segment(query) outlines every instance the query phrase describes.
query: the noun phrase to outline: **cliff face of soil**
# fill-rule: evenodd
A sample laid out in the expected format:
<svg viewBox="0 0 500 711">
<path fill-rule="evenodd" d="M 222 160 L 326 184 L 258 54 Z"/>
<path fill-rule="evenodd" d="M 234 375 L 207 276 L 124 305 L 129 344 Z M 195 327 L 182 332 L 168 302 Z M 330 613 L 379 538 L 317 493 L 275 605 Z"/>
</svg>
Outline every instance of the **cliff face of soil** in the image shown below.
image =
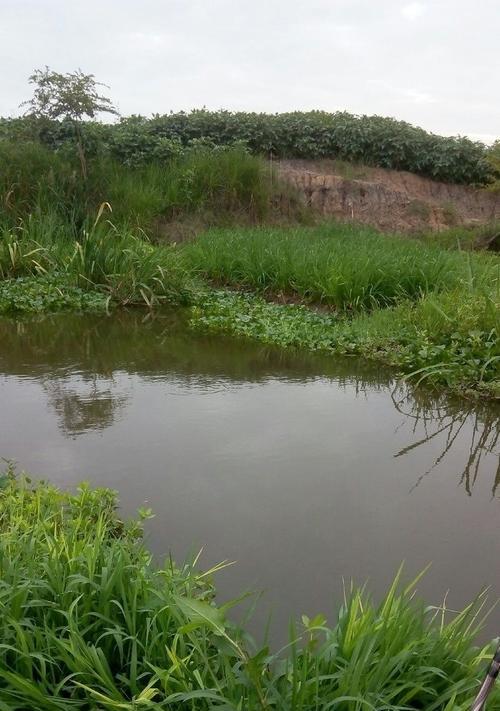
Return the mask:
<svg viewBox="0 0 500 711">
<path fill-rule="evenodd" d="M 330 161 L 289 160 L 280 162 L 278 169 L 280 175 L 303 195 L 307 204 L 322 215 L 369 224 L 386 231 L 442 230 L 457 225 L 474 226 L 500 220 L 500 194 L 464 186 L 437 182 L 411 173 L 375 168 L 351 166 Z"/>
</svg>

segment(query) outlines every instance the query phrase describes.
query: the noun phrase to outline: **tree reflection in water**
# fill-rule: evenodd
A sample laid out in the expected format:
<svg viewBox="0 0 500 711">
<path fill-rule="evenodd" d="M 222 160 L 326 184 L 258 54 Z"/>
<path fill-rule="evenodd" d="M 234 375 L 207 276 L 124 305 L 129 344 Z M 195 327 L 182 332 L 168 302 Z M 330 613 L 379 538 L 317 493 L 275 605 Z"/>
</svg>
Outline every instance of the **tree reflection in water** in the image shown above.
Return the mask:
<svg viewBox="0 0 500 711">
<path fill-rule="evenodd" d="M 401 426 L 411 421 L 412 434 L 417 435 L 418 430 L 423 430 L 424 435 L 398 451 L 394 457 L 403 457 L 415 450 L 424 447 L 438 438 L 443 439 L 443 447 L 428 469 L 422 473 L 412 488 L 418 487 L 427 476 L 443 462 L 452 449 L 460 434 L 468 426 L 472 432 L 467 456 L 460 474 L 460 484 L 470 496 L 477 481 L 482 462 L 491 457 L 497 463 L 491 491 L 492 497 L 496 496 L 500 481 L 500 452 L 498 447 L 500 438 L 500 409 L 496 403 L 459 400 L 433 396 L 423 390 L 411 390 L 406 387 L 398 386 L 392 391 L 391 395 L 394 406 L 405 418 Z"/>
<path fill-rule="evenodd" d="M 119 395 L 115 392 L 114 377 L 103 377 L 96 374 L 82 373 L 77 381 L 73 375 L 69 380 L 62 378 L 43 379 L 42 385 L 47 395 L 48 401 L 58 415 L 59 427 L 65 435 L 76 436 L 91 431 L 101 431 L 114 424 L 118 416 L 125 408 L 129 398 L 120 387 Z"/>
</svg>

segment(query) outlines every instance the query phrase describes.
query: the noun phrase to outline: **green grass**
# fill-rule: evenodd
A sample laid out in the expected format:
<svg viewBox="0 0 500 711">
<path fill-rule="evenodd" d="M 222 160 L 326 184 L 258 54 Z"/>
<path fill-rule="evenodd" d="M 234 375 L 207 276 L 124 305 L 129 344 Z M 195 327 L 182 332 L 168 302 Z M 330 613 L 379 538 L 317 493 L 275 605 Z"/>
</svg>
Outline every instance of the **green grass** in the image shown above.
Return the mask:
<svg viewBox="0 0 500 711">
<path fill-rule="evenodd" d="M 441 247 L 445 249 L 454 250 L 471 251 L 487 248 L 489 240 L 500 232 L 500 224 L 494 220 L 490 222 L 472 227 L 468 226 L 453 226 L 441 232 L 420 232 L 415 235 L 418 239 L 428 245 L 432 245 Z"/>
<path fill-rule="evenodd" d="M 20 222 L 16 228 L 0 230 L 0 285 L 2 279 L 12 280 L 21 277 L 42 277 L 58 275 L 62 286 L 74 286 L 84 290 L 101 291 L 114 305 L 141 304 L 152 305 L 162 303 L 184 304 L 191 298 L 193 283 L 191 275 L 183 264 L 177 251 L 173 247 L 152 245 L 144 234 L 125 227 L 117 228 L 106 220 L 101 211 L 101 219 L 84 224 L 80 230 L 56 218 L 53 214 L 30 216 L 26 221 Z"/>
<path fill-rule="evenodd" d="M 486 291 L 463 289 L 428 295 L 414 303 L 406 302 L 392 308 L 361 315 L 344 325 L 340 333 L 345 351 L 377 359 L 398 367 L 410 376 L 414 382 L 441 385 L 471 393 L 500 396 L 500 319 L 499 298 Z"/>
<path fill-rule="evenodd" d="M 265 161 L 237 147 L 214 149 L 200 147 L 190 149 L 169 160 L 151 162 L 146 165 L 134 167 L 124 165 L 108 156 L 89 159 L 87 181 L 81 178 L 75 153 L 67 146 L 64 150 L 53 152 L 37 143 L 16 143 L 0 140 L 0 224 L 10 227 L 34 214 L 63 220 L 68 229 L 80 228 L 86 220 L 93 219 L 102 202 L 109 203 L 113 211 L 113 220 L 119 226 L 138 227 L 156 235 L 159 220 L 168 236 L 168 224 L 175 220 L 199 217 L 207 224 L 224 224 L 232 221 L 259 222 L 278 214 L 277 202 L 287 202 L 286 208 L 300 214 L 298 203 L 291 190 L 282 185 Z"/>
<path fill-rule="evenodd" d="M 0 478 L 0 708 L 11 711 L 126 710 L 145 708 L 200 711 L 313 711 L 335 709 L 342 711 L 381 710 L 468 711 L 481 679 L 491 646 L 480 649 L 473 645 L 487 603 L 483 594 L 461 613 L 448 612 L 442 607 L 426 607 L 415 595 L 416 581 L 404 587 L 399 574 L 383 600 L 375 604 L 364 589 L 350 588 L 331 625 L 322 614 L 291 627 L 291 644 L 279 651 L 255 647 L 247 633 L 229 621 L 229 611 L 236 602 L 216 603 L 212 571 L 201 572 L 195 564 L 157 566 L 141 541 L 141 521 L 123 522 L 117 512 L 114 492 L 82 486 L 75 494 L 63 493 L 45 483 L 34 484 L 9 472 Z M 495 691 L 488 708 L 500 709 L 500 698 Z"/>
<path fill-rule="evenodd" d="M 237 229 L 211 230 L 183 248 L 190 266 L 200 275 L 218 285 L 226 285 L 276 296 L 295 297 L 306 303 L 323 304 L 342 311 L 353 311 L 385 307 L 407 298 L 415 299 L 426 293 L 455 288 L 472 277 L 477 285 L 498 283 L 498 262 L 481 255 L 466 255 L 412 240 L 381 235 L 368 228 L 341 224 L 328 224 L 317 227 Z"/>
</svg>

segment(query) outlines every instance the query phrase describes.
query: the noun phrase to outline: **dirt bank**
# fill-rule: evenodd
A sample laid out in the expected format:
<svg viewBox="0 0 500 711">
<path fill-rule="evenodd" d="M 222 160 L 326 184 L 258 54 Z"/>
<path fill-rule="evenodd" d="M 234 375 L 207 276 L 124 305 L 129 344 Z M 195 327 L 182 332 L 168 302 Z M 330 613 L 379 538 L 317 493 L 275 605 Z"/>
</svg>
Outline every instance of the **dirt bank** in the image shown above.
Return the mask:
<svg viewBox="0 0 500 711">
<path fill-rule="evenodd" d="M 278 163 L 279 174 L 302 193 L 308 205 L 321 214 L 369 224 L 387 231 L 441 230 L 458 225 L 472 226 L 485 224 L 500 219 L 500 194 L 464 186 L 441 183 L 407 172 L 357 166 L 331 161 L 288 160 Z"/>
</svg>

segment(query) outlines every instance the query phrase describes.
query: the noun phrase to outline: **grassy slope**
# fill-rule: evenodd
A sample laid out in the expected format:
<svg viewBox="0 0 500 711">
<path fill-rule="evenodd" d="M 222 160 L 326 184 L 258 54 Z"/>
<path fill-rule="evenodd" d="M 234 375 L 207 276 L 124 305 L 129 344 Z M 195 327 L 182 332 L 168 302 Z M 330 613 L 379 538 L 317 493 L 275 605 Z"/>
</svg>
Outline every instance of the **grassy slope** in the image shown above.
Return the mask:
<svg viewBox="0 0 500 711">
<path fill-rule="evenodd" d="M 321 616 L 303 619 L 289 647 L 276 654 L 267 649 L 255 649 L 245 632 L 228 622 L 227 612 L 231 605 L 215 606 L 211 573 L 202 573 L 191 565 L 156 567 L 140 540 L 140 522 L 124 523 L 117 517 L 115 496 L 110 490 L 82 488 L 74 495 L 62 493 L 46 484 L 31 485 L 28 480 L 0 476 L 0 708 L 14 710 L 50 711 L 153 708 L 169 710 L 298 711 L 337 708 L 341 711 L 424 709 L 428 711 L 464 711 L 470 707 L 489 649 L 480 650 L 472 646 L 484 597 L 462 613 L 445 614 L 437 608 L 426 608 L 414 595 L 414 584 L 404 588 L 396 581 L 380 604 L 375 605 L 364 591 L 352 589 L 332 626 Z M 500 709 L 500 698 L 495 694 L 489 708 Z"/>
<path fill-rule="evenodd" d="M 166 164 L 152 164 L 130 169 L 111 160 L 96 159 L 89 162 L 89 178 L 84 182 L 79 174 L 75 155 L 68 149 L 55 153 L 38 144 L 0 142 L 0 280 L 56 275 L 66 287 L 101 291 L 115 304 L 186 303 L 193 291 L 192 275 L 180 261 L 175 249 L 153 244 L 158 234 L 174 240 L 180 223 L 193 221 L 199 224 L 230 224 L 236 221 L 250 223 L 274 218 L 275 213 L 275 195 L 281 190 L 263 161 L 238 149 L 188 151 Z M 11 296 L 21 291 L 12 285 L 7 285 L 8 298 L 2 298 L 3 310 L 16 303 Z M 40 300 L 33 300 L 34 310 L 40 310 Z M 292 195 L 286 206 L 294 211 Z M 22 309 L 28 308 L 28 299 L 23 299 Z"/>
</svg>

